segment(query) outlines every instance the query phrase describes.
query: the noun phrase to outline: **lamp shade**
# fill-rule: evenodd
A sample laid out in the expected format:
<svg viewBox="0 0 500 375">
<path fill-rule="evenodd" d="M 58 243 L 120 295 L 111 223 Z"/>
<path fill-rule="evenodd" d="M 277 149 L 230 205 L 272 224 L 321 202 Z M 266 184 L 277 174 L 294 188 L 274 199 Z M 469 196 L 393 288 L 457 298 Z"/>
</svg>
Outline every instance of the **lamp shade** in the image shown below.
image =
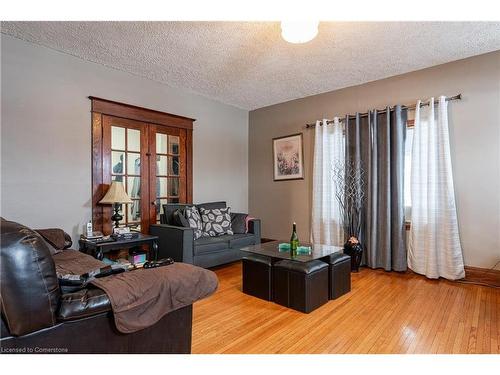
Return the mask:
<svg viewBox="0 0 500 375">
<path fill-rule="evenodd" d="M 133 202 L 126 193 L 122 183 L 118 181 L 112 181 L 112 182 L 107 192 L 103 198 L 98 202 L 101 204 L 108 204 L 121 203 L 128 204 Z"/>
</svg>

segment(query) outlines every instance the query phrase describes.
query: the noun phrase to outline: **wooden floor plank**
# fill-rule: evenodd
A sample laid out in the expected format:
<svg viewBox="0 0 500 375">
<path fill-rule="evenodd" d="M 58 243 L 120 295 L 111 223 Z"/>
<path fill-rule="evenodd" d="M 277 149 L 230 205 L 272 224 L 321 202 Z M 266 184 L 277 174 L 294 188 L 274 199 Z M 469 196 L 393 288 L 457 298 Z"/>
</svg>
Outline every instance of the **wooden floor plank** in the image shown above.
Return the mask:
<svg viewBox="0 0 500 375">
<path fill-rule="evenodd" d="M 463 318 L 464 326 L 464 334 L 462 338 L 462 341 L 460 345 L 460 349 L 458 353 L 468 353 L 468 347 L 470 339 L 471 339 L 472 329 L 471 329 L 474 316 L 474 307 L 476 303 L 476 297 L 479 292 L 477 288 L 471 292 L 467 300 L 465 308 L 463 312 L 464 320 Z"/>
<path fill-rule="evenodd" d="M 432 344 L 437 333 L 439 321 L 442 319 L 442 315 L 443 307 L 446 306 L 446 299 L 448 294 L 448 290 L 445 284 L 439 288 L 439 292 L 435 297 L 434 301 L 431 306 L 430 311 L 427 312 L 425 319 L 425 323 L 422 327 L 422 331 L 417 335 L 417 344 L 412 352 L 414 353 L 423 354 L 431 353 L 432 348 Z M 439 286 L 439 281 L 433 280 L 428 280 L 426 284 L 426 290 L 429 291 L 433 290 Z"/>
<path fill-rule="evenodd" d="M 352 289 L 350 293 L 321 307 L 310 314 L 303 314 L 272 303 L 241 293 L 241 262 L 214 269 L 219 279 L 219 290 L 212 296 L 194 304 L 192 353 L 435 353 L 499 353 L 500 337 L 500 289 L 441 280 L 430 280 L 417 274 L 388 272 L 363 268 L 359 273 L 352 274 Z"/>
</svg>

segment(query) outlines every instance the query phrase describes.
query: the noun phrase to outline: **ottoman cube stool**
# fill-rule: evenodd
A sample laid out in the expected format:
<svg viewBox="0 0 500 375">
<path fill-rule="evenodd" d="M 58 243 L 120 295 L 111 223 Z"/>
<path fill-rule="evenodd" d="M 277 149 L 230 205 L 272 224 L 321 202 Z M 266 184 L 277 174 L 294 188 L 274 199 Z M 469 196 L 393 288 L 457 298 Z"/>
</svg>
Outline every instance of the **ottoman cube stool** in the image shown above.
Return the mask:
<svg viewBox="0 0 500 375">
<path fill-rule="evenodd" d="M 272 259 L 269 257 L 256 254 L 247 254 L 242 257 L 242 282 L 243 284 L 242 288 L 244 293 L 263 299 L 270 301 L 272 300 Z"/>
<path fill-rule="evenodd" d="M 329 299 L 333 300 L 351 291 L 351 256 L 341 253 L 335 253 L 321 259 L 329 264 Z"/>
<path fill-rule="evenodd" d="M 299 262 L 288 260 L 283 260 L 274 263 L 273 270 L 273 278 L 274 302 L 279 304 L 305 313 L 309 313 L 324 304 L 328 302 L 328 264 L 319 260 L 315 260 L 308 262 Z"/>
</svg>

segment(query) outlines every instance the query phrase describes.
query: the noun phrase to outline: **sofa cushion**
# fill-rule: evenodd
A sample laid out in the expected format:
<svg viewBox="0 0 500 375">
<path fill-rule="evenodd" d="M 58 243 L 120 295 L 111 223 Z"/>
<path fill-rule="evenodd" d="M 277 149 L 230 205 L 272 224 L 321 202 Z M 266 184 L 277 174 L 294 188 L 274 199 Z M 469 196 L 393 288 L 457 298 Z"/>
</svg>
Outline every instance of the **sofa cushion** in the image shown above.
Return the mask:
<svg viewBox="0 0 500 375">
<path fill-rule="evenodd" d="M 202 207 L 200 209 L 200 213 L 202 221 L 202 231 L 206 234 L 210 236 L 219 236 L 227 234 L 232 236 L 233 232 L 231 226 L 230 208 L 210 209 L 206 209 Z"/>
<path fill-rule="evenodd" d="M 178 209 L 174 211 L 172 215 L 173 225 L 183 227 L 189 228 L 190 224 L 184 213 L 184 209 Z"/>
<path fill-rule="evenodd" d="M 92 316 L 104 312 L 111 311 L 111 303 L 106 293 L 101 289 L 90 286 L 89 287 L 75 292 L 62 295 L 57 316 L 58 320 L 67 321 Z"/>
<path fill-rule="evenodd" d="M 203 234 L 203 227 L 201 218 L 197 208 L 195 206 L 191 207 L 186 207 L 184 211 L 185 216 L 189 223 L 189 227 L 194 229 L 194 238 L 195 240 L 200 238 Z"/>
<path fill-rule="evenodd" d="M 65 232 L 61 229 L 57 228 L 52 228 L 48 229 L 40 229 L 34 230 L 43 237 L 51 252 L 51 254 L 55 254 L 57 252 L 68 248 L 72 246 L 72 241 L 70 235 Z"/>
<path fill-rule="evenodd" d="M 229 249 L 229 241 L 234 236 L 228 235 L 221 235 L 223 236 L 211 237 L 202 237 L 194 241 L 194 254 L 197 255 L 205 254 Z"/>
<path fill-rule="evenodd" d="M 245 246 L 254 245 L 255 243 L 255 236 L 252 234 L 234 234 L 231 238 L 229 242 L 229 246 L 232 248 L 240 248 Z"/>
<path fill-rule="evenodd" d="M 207 203 L 203 203 L 195 205 L 191 204 L 179 203 L 169 203 L 162 205 L 163 211 L 163 216 L 165 221 L 163 224 L 175 225 L 173 215 L 176 210 L 179 209 L 182 211 L 187 207 L 195 206 L 199 211 L 200 206 L 207 209 L 216 208 L 226 208 L 226 202 L 209 202 Z"/>
<path fill-rule="evenodd" d="M 246 219 L 248 215 L 244 213 L 231 213 L 231 226 L 234 234 L 242 234 L 247 233 L 247 226 Z"/>
<path fill-rule="evenodd" d="M 209 209 L 218 209 L 225 208 L 227 207 L 226 202 L 222 201 L 218 201 L 220 202 L 210 202 L 197 204 L 196 206 L 200 211 L 200 208 Z"/>
<path fill-rule="evenodd" d="M 167 203 L 162 206 L 163 208 L 163 215 L 165 222 L 162 223 L 164 224 L 175 225 L 174 222 L 173 213 L 178 209 L 183 210 L 187 207 L 192 206 L 192 205 L 185 204 L 171 203 Z"/>
</svg>

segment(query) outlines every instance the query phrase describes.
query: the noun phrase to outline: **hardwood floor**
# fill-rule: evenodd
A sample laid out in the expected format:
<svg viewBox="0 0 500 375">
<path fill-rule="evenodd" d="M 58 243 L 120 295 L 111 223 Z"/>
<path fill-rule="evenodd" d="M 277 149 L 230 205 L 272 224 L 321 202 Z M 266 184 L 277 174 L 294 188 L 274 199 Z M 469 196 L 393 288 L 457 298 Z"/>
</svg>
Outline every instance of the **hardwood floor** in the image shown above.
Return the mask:
<svg viewBox="0 0 500 375">
<path fill-rule="evenodd" d="M 212 296 L 195 304 L 194 309 L 192 353 L 199 353 L 500 353 L 500 290 L 495 288 L 450 282 L 443 280 L 430 280 L 412 273 L 403 274 L 366 269 L 352 275 L 352 289 L 350 293 L 325 305 L 309 314 L 304 314 L 241 293 L 241 262 L 215 269 L 220 283 L 218 291 Z"/>
</svg>

